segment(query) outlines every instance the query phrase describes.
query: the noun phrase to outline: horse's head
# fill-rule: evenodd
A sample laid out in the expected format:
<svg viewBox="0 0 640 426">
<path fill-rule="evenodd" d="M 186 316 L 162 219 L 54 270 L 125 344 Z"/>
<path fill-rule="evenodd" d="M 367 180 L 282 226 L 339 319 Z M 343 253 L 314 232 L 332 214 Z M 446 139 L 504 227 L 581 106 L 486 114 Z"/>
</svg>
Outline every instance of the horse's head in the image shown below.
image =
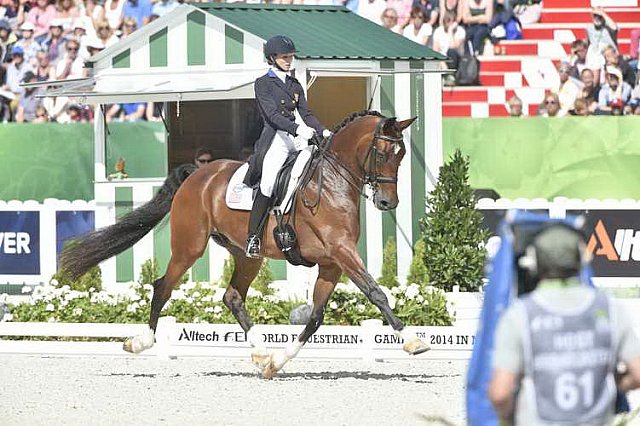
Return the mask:
<svg viewBox="0 0 640 426">
<path fill-rule="evenodd" d="M 416 117 L 402 121 L 397 121 L 395 117 L 389 118 L 382 117 L 377 123 L 368 137 L 362 138 L 357 148 L 358 158 L 362 159 L 360 163 L 362 168 L 364 184 L 369 184 L 373 192 L 373 202 L 378 209 L 384 211 L 394 209 L 398 205 L 397 184 L 398 167 L 406 152 L 402 132 L 414 122 Z"/>
</svg>

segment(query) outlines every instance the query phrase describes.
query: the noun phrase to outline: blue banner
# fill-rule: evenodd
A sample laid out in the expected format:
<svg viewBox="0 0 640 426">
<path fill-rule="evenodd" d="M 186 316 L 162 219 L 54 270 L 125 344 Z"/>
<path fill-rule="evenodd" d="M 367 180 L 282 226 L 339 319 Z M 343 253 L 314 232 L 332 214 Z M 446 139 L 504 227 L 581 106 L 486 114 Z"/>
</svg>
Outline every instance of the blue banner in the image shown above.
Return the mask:
<svg viewBox="0 0 640 426">
<path fill-rule="evenodd" d="M 65 242 L 79 236 L 94 230 L 95 226 L 95 211 L 56 211 L 56 254 L 59 255 L 63 248 Z"/>
<path fill-rule="evenodd" d="M 39 223 L 40 213 L 31 211 L 2 211 L 0 214 L 0 274 L 7 275 L 36 275 L 40 274 L 40 234 Z"/>
</svg>

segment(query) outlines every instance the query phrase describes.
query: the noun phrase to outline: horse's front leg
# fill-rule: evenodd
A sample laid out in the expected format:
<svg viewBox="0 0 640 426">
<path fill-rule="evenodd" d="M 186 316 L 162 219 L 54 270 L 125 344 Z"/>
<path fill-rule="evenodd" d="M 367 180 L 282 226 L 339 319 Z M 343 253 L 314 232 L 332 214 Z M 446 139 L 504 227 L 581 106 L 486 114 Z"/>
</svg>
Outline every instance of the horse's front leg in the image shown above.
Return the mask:
<svg viewBox="0 0 640 426">
<path fill-rule="evenodd" d="M 388 299 L 375 280 L 367 271 L 362 260 L 354 247 L 343 247 L 339 249 L 337 258 L 343 270 L 356 285 L 375 306 L 379 308 L 388 324 L 391 326 L 396 334 L 404 339 L 403 349 L 411 355 L 416 355 L 427 351 L 431 348 L 424 342 L 418 338 L 416 334 L 407 330 L 404 325 L 394 313 L 389 304 Z"/>
<path fill-rule="evenodd" d="M 323 322 L 325 307 L 335 287 L 341 273 L 341 269 L 336 265 L 320 265 L 318 277 L 314 287 L 313 302 L 313 308 L 310 318 L 303 331 L 298 337 L 298 339 L 289 344 L 286 348 L 271 355 L 268 363 L 265 363 L 263 370 L 263 376 L 270 379 L 278 371 L 290 360 L 295 357 L 306 342 L 318 329 Z"/>
</svg>

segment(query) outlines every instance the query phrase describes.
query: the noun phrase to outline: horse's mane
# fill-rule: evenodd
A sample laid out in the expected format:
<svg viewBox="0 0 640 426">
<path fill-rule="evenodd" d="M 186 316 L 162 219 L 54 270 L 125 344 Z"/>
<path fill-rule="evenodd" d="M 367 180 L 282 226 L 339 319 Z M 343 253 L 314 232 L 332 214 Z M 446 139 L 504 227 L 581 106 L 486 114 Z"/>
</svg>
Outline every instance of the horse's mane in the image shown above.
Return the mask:
<svg viewBox="0 0 640 426">
<path fill-rule="evenodd" d="M 355 112 L 350 115 L 344 119 L 341 123 L 335 126 L 332 133 L 337 133 L 349 124 L 359 118 L 367 116 L 371 116 L 384 117 L 380 112 L 372 110 L 362 110 L 364 111 Z"/>
</svg>

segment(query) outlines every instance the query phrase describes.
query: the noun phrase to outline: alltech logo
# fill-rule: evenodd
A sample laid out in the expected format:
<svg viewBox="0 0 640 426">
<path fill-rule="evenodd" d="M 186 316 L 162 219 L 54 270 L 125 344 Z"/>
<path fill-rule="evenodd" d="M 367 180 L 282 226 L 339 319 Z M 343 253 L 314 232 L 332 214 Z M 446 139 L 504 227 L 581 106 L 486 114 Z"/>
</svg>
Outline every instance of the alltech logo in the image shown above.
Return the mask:
<svg viewBox="0 0 640 426">
<path fill-rule="evenodd" d="M 607 260 L 611 262 L 619 262 L 640 261 L 640 232 L 633 229 L 626 229 L 622 228 L 612 229 L 608 229 L 603 220 L 598 220 L 589 239 L 587 247 L 588 251 L 594 256 L 594 260 Z M 615 236 L 613 242 L 611 241 L 610 234 Z M 609 231 L 616 231 L 614 234 Z"/>
</svg>

